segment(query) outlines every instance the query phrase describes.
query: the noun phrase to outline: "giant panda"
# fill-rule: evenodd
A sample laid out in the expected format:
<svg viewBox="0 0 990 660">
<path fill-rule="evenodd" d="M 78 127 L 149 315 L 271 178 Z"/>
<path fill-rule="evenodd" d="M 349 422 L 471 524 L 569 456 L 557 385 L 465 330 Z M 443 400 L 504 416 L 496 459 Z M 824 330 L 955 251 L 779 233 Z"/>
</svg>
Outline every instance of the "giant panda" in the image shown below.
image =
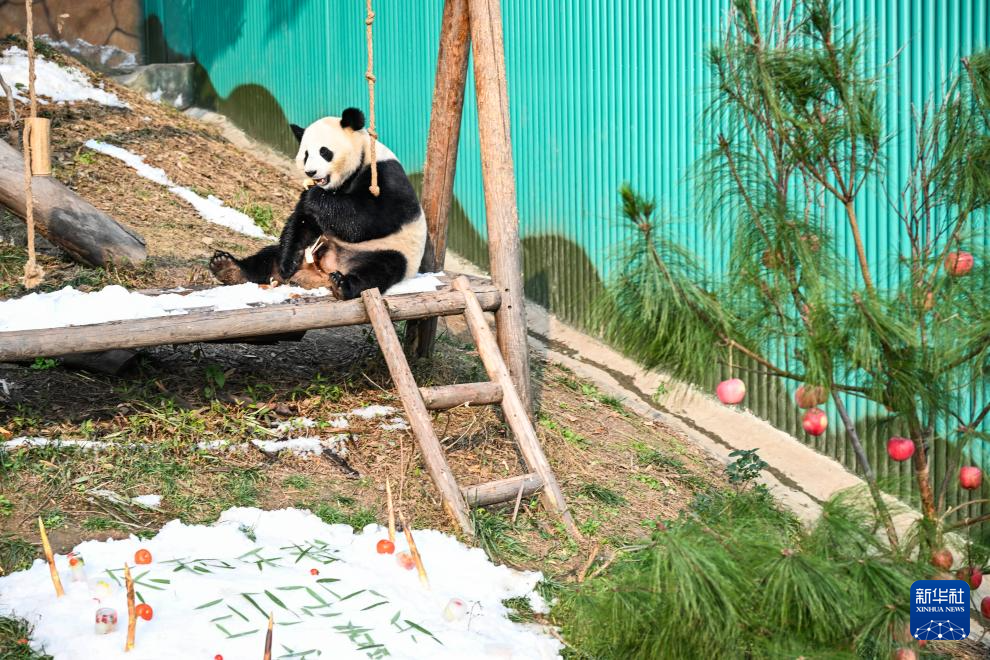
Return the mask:
<svg viewBox="0 0 990 660">
<path fill-rule="evenodd" d="M 347 300 L 357 297 L 364 290 L 377 287 L 383 293 L 390 287 L 417 272 L 423 255 L 427 232 L 424 214 L 413 188 L 402 166 L 391 151 L 379 142 L 375 147 L 380 195 L 371 195 L 370 142 L 363 112 L 349 107 L 338 117 L 324 117 L 304 128 L 294 125 L 290 126 L 299 143 L 296 165 L 313 183 L 300 197 L 294 211 L 287 220 L 277 245 L 266 247 L 254 255 L 240 259 L 218 250 L 210 261 L 210 270 L 223 284 L 289 282 L 308 287 L 330 286 L 337 298 Z"/>
</svg>

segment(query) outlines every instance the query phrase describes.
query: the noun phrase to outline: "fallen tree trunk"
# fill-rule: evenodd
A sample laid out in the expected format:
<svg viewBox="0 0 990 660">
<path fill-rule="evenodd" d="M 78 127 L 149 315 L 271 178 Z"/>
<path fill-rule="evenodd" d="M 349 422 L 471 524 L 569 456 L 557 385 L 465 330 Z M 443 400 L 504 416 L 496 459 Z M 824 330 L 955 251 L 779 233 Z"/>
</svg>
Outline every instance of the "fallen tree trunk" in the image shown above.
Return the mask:
<svg viewBox="0 0 990 660">
<path fill-rule="evenodd" d="M 47 239 L 67 252 L 76 260 L 91 266 L 143 262 L 147 256 L 144 239 L 134 232 L 124 227 L 52 177 L 34 177 L 32 186 L 36 229 Z M 22 218 L 26 211 L 26 200 L 24 192 L 23 157 L 17 150 L 0 139 L 0 203 Z"/>
</svg>

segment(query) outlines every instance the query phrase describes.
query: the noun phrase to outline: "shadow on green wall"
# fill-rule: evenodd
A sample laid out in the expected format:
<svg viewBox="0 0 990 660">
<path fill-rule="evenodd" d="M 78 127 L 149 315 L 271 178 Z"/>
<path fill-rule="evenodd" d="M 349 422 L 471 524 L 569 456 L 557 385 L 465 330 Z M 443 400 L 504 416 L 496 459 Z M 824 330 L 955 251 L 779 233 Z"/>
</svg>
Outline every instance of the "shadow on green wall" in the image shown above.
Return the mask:
<svg viewBox="0 0 990 660">
<path fill-rule="evenodd" d="M 585 328 L 590 324 L 593 303 L 605 292 L 602 280 L 583 248 L 565 236 L 545 235 L 522 237 L 524 284 L 526 297 L 539 304 L 564 321 Z M 449 220 L 448 247 L 487 272 L 489 264 L 487 240 L 477 231 L 455 196 L 452 202 Z M 411 173 L 410 178 L 419 195 L 422 187 L 422 173 Z M 567 297 L 567 293 L 579 290 L 576 284 L 580 284 L 584 295 Z"/>
<path fill-rule="evenodd" d="M 146 61 L 171 63 L 190 62 L 194 63 L 193 86 L 196 92 L 194 105 L 218 112 L 226 116 L 237 126 L 253 137 L 290 156 L 295 154 L 297 144 L 291 132 L 286 114 L 277 99 L 264 87 L 253 83 L 237 86 L 228 97 L 219 96 L 204 63 L 209 64 L 209 59 L 201 59 L 199 51 L 191 55 L 179 52 L 172 48 L 165 37 L 161 22 L 157 16 L 151 15 L 145 21 L 145 49 Z M 231 15 L 229 20 L 243 20 L 238 17 Z M 209 52 L 208 57 L 212 58 L 217 53 Z M 289 20 L 285 16 L 277 20 Z"/>
</svg>

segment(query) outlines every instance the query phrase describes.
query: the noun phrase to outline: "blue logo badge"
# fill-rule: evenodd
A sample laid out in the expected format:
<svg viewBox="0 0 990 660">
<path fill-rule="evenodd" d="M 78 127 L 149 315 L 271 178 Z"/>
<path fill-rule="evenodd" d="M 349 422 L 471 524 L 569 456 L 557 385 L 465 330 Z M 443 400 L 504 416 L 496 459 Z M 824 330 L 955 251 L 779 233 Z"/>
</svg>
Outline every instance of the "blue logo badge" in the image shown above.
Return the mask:
<svg viewBox="0 0 990 660">
<path fill-rule="evenodd" d="M 970 630 L 970 585 L 963 580 L 918 580 L 913 583 L 911 589 L 911 608 L 910 623 L 912 635 L 919 640 L 961 640 L 968 637 Z"/>
</svg>

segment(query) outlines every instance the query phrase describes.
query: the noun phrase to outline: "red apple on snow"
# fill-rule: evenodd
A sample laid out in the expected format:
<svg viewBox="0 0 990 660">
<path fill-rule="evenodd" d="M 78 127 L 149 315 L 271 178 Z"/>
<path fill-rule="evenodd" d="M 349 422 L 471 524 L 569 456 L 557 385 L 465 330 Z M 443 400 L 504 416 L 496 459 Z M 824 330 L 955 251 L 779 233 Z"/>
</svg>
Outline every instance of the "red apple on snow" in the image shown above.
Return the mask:
<svg viewBox="0 0 990 660">
<path fill-rule="evenodd" d="M 936 567 L 946 571 L 950 570 L 954 560 L 951 552 L 947 549 L 943 548 L 932 553 L 931 558 L 931 564 Z"/>
<path fill-rule="evenodd" d="M 982 481 L 982 472 L 979 468 L 972 466 L 965 466 L 960 468 L 959 477 L 959 482 L 962 488 L 969 490 L 979 489 Z"/>
<path fill-rule="evenodd" d="M 828 393 L 824 387 L 818 386 L 807 386 L 803 385 L 798 387 L 794 394 L 795 403 L 800 408 L 805 409 L 812 408 L 827 401 Z"/>
<path fill-rule="evenodd" d="M 896 461 L 905 461 L 909 459 L 913 456 L 915 449 L 914 443 L 911 439 L 902 437 L 894 436 L 889 439 L 887 445 L 887 452 L 890 458 Z"/>
<path fill-rule="evenodd" d="M 952 276 L 962 276 L 967 274 L 972 270 L 974 263 L 974 258 L 971 253 L 963 251 L 951 252 L 947 254 L 944 264 L 947 273 Z"/>
<path fill-rule="evenodd" d="M 984 618 L 990 619 L 990 596 L 986 596 L 981 600 L 980 609 L 981 613 Z"/>
<path fill-rule="evenodd" d="M 828 421 L 825 412 L 818 408 L 810 408 L 804 415 L 802 421 L 802 426 L 807 433 L 813 436 L 819 436 L 826 432 Z"/>
<path fill-rule="evenodd" d="M 733 405 L 739 403 L 744 399 L 746 391 L 745 383 L 741 379 L 733 378 L 721 382 L 717 387 L 716 392 L 719 399 L 722 403 Z"/>
<path fill-rule="evenodd" d="M 972 565 L 961 569 L 956 574 L 957 579 L 965 581 L 970 585 L 971 589 L 978 589 L 982 583 L 983 577 L 982 573 L 978 567 Z"/>
</svg>

